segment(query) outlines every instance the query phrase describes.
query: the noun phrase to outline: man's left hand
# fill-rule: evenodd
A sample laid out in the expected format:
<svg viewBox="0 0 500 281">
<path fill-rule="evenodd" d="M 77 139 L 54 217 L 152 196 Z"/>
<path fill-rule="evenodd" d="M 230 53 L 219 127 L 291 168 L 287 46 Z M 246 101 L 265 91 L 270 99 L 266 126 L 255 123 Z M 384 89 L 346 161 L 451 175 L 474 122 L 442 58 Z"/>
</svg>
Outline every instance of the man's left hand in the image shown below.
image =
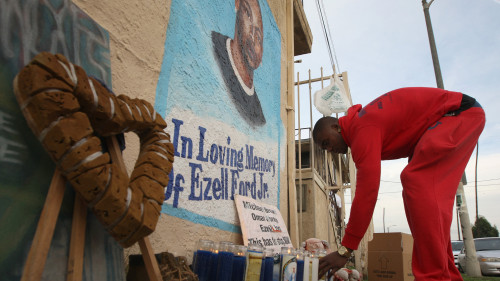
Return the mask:
<svg viewBox="0 0 500 281">
<path fill-rule="evenodd" d="M 323 276 L 330 270 L 331 270 L 328 275 L 328 279 L 329 278 L 338 270 L 344 267 L 348 260 L 348 258 L 340 255 L 340 254 L 336 251 L 327 255 L 319 260 L 319 273 L 318 278 Z"/>
</svg>

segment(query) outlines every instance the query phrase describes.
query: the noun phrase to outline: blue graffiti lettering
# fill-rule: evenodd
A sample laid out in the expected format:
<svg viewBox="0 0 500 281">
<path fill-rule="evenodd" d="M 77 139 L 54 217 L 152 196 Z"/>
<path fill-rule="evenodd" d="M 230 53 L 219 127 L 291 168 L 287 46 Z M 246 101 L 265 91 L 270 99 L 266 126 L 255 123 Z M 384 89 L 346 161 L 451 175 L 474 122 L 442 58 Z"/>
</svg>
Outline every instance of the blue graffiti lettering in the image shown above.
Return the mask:
<svg viewBox="0 0 500 281">
<path fill-rule="evenodd" d="M 262 199 L 269 198 L 269 185 L 265 181 L 265 176 L 271 174 L 274 178 L 276 166 L 275 161 L 258 155 L 258 151 L 253 145 L 245 144 L 239 147 L 231 147 L 231 136 L 226 137 L 226 144 L 212 143 L 205 142 L 208 129 L 198 125 L 199 141 L 182 134 L 181 129 L 184 124 L 183 120 L 171 119 L 174 125 L 173 140 L 175 157 L 187 159 L 193 159 L 193 147 L 198 142 L 198 150 L 194 162 L 188 162 L 190 173 L 186 178 L 190 187 L 187 199 L 191 201 L 234 200 L 234 195 L 238 194 L 256 199 Z M 180 192 L 184 192 L 185 178 L 182 172 L 175 174 L 173 168 L 169 176 L 169 181 L 165 191 L 165 200 L 173 199 L 173 206 L 177 209 Z M 207 173 L 220 164 L 220 176 L 207 176 Z M 240 174 L 246 170 L 255 172 L 251 174 Z M 209 169 L 204 169 L 203 165 L 209 165 Z"/>
<path fill-rule="evenodd" d="M 172 119 L 172 121 L 174 124 L 174 135 L 173 140 L 174 152 L 174 156 L 179 158 L 180 154 L 177 149 L 179 136 L 180 127 L 183 123 L 183 121 L 181 120 L 176 119 Z"/>
<path fill-rule="evenodd" d="M 181 181 L 184 183 L 184 178 L 181 174 L 177 174 L 175 178 L 174 194 L 173 207 L 176 208 L 178 207 L 178 201 L 180 193 L 181 192 L 185 189 L 180 185 Z"/>
<path fill-rule="evenodd" d="M 181 137 L 182 143 L 182 151 L 181 156 L 182 158 L 186 158 L 186 148 L 187 150 L 187 158 L 191 159 L 192 157 L 192 152 L 193 144 L 191 138 L 190 138 L 183 136 Z"/>
<path fill-rule="evenodd" d="M 195 172 L 199 169 L 201 173 L 203 171 L 202 166 L 201 164 L 192 163 L 188 163 L 191 168 L 191 192 L 189 196 L 189 200 L 198 201 L 202 200 L 202 187 L 199 180 L 199 173 Z M 196 190 L 198 190 L 199 188 L 199 194 L 200 195 L 196 196 Z"/>
<path fill-rule="evenodd" d="M 223 191 L 220 180 L 217 178 L 216 177 L 213 181 L 212 190 L 213 188 L 213 196 L 215 200 L 217 200 L 221 199 L 221 196 L 223 199 Z"/>
<path fill-rule="evenodd" d="M 203 199 L 206 200 L 210 200 L 213 198 L 209 194 L 211 187 L 212 183 L 212 179 L 207 177 L 202 179 L 206 182 L 204 195 Z M 202 185 L 201 186 L 202 188 Z"/>
<path fill-rule="evenodd" d="M 234 200 L 234 196 L 235 192 L 238 188 L 238 184 L 239 174 L 238 170 L 231 170 L 231 200 Z M 241 195 L 242 195 L 240 191 L 239 193 Z"/>
<path fill-rule="evenodd" d="M 254 147 L 251 145 L 245 145 L 246 147 L 246 161 L 247 163 L 245 167 L 247 169 L 253 170 L 261 172 L 273 172 L 273 178 L 275 174 L 275 162 L 271 160 L 262 157 L 258 157 L 256 154 L 254 157 Z"/>
<path fill-rule="evenodd" d="M 200 135 L 199 142 L 199 152 L 197 157 L 195 158 L 198 160 L 204 162 L 208 162 L 208 151 L 206 156 L 203 156 L 203 151 L 204 143 L 206 128 L 199 126 Z"/>
<path fill-rule="evenodd" d="M 169 179 L 165 193 L 165 201 L 169 200 L 172 194 L 173 185 L 174 169 L 175 168 L 172 168 L 169 174 Z"/>
<path fill-rule="evenodd" d="M 216 164 L 218 159 L 219 154 L 218 153 L 218 148 L 216 144 L 212 144 L 211 146 L 210 153 L 210 161 L 212 164 Z"/>
</svg>

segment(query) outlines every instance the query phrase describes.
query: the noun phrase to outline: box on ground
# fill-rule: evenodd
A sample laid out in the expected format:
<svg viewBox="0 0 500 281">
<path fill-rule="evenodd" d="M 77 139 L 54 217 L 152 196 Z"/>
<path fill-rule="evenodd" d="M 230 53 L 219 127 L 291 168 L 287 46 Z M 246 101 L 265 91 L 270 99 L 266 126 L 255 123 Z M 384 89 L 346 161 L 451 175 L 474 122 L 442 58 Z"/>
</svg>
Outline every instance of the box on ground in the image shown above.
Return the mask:
<svg viewBox="0 0 500 281">
<path fill-rule="evenodd" d="M 413 281 L 414 277 L 412 271 L 412 257 L 413 239 L 410 234 L 402 233 L 374 233 L 373 240 L 370 241 L 368 245 L 368 280 L 373 281 Z"/>
</svg>

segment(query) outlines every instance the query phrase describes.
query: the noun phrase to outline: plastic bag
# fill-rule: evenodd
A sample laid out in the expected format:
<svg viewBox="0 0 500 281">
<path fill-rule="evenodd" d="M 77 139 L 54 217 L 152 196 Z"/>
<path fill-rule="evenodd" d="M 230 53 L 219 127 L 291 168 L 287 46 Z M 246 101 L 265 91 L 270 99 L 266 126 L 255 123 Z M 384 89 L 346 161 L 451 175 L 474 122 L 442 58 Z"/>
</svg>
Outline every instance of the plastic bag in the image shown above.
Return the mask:
<svg viewBox="0 0 500 281">
<path fill-rule="evenodd" d="M 334 113 L 339 113 L 347 111 L 350 106 L 350 102 L 348 98 L 342 81 L 335 74 L 335 78 L 332 77 L 330 80 L 330 85 L 322 89 L 315 92 L 314 97 L 314 105 L 321 114 L 328 116 Z"/>
</svg>

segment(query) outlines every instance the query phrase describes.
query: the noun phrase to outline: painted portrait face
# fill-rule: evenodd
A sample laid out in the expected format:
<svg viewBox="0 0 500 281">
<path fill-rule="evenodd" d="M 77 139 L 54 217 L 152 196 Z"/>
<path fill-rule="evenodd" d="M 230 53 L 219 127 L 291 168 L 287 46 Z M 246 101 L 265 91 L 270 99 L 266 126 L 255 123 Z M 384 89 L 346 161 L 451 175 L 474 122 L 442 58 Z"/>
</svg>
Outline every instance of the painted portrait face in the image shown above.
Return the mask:
<svg viewBox="0 0 500 281">
<path fill-rule="evenodd" d="M 242 52 L 245 62 L 247 68 L 254 70 L 259 66 L 262 60 L 263 52 L 263 26 L 261 12 L 258 0 L 241 0 L 237 14 L 237 28 L 239 43 L 242 49 Z"/>
</svg>

